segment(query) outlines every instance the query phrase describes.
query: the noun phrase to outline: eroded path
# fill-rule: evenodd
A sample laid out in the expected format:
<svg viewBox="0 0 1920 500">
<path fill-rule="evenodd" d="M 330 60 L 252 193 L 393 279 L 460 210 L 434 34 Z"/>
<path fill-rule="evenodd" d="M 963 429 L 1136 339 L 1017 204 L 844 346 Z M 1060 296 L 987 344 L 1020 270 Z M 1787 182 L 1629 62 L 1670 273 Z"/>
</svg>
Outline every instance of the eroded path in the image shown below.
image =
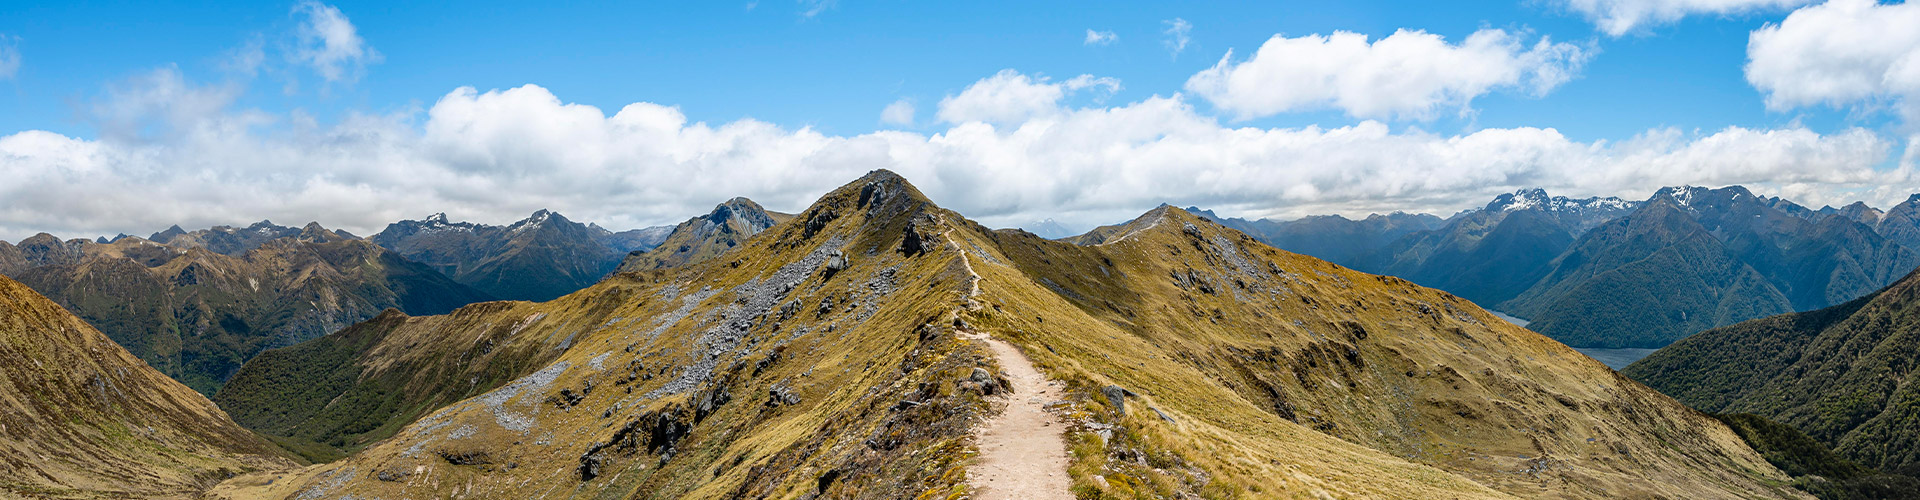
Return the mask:
<svg viewBox="0 0 1920 500">
<path fill-rule="evenodd" d="M 975 433 L 981 459 L 968 476 L 968 482 L 975 490 L 975 497 L 984 500 L 1073 500 L 1067 468 L 1069 463 L 1064 437 L 1065 425 L 1044 408 L 1048 402 L 1060 399 L 1059 391 L 1018 349 L 985 333 L 962 330 L 960 336 L 985 343 L 1005 374 L 1012 390 L 1004 411 L 986 421 Z M 980 295 L 979 276 L 973 269 L 966 251 L 948 235 L 948 244 L 960 253 L 962 262 L 972 279 L 968 297 Z"/>
<path fill-rule="evenodd" d="M 1058 390 L 1040 373 L 1022 353 L 1011 345 L 983 334 L 972 334 L 965 337 L 987 343 L 1013 388 L 1005 411 L 989 420 L 978 430 L 977 439 L 980 451 L 980 462 L 969 475 L 969 484 L 976 489 L 976 498 L 987 500 L 1013 499 L 1072 500 L 1067 472 L 1068 458 L 1064 438 L 1065 427 L 1054 415 L 1044 409 L 1045 403 L 1059 399 Z"/>
</svg>

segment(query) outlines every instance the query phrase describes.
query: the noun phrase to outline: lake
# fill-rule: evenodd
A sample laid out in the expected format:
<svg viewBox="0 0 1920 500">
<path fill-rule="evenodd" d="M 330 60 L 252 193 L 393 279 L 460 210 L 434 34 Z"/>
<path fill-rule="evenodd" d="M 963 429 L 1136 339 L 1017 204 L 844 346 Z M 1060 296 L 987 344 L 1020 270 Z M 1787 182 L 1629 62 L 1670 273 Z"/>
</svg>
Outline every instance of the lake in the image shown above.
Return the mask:
<svg viewBox="0 0 1920 500">
<path fill-rule="evenodd" d="M 1636 361 L 1649 355 L 1658 349 L 1632 348 L 1573 348 L 1577 351 L 1603 363 L 1614 370 L 1618 370 Z M 1527 327 L 1531 322 L 1502 312 L 1489 309 L 1488 312 L 1501 319 L 1522 327 Z"/>
</svg>

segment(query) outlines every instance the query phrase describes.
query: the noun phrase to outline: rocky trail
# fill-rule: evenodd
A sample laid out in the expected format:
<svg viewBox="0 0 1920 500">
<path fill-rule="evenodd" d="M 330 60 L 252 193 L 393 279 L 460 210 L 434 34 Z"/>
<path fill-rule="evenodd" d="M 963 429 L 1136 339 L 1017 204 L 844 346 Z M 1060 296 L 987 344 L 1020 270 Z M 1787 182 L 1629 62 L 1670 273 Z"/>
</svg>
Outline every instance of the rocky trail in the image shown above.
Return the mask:
<svg viewBox="0 0 1920 500">
<path fill-rule="evenodd" d="M 963 335 L 987 344 L 1005 372 L 1012 389 L 1006 410 L 986 422 L 976 433 L 980 452 L 980 462 L 969 476 L 969 483 L 978 493 L 977 498 L 988 500 L 1010 499 L 1069 500 L 1073 498 L 1067 473 L 1068 457 L 1064 440 L 1065 425 L 1044 408 L 1046 402 L 1060 398 L 1054 385 L 1038 372 L 1025 355 L 1011 345 L 981 333 Z"/>
<path fill-rule="evenodd" d="M 980 332 L 961 330 L 960 336 L 985 343 L 1005 374 L 1010 388 L 1006 409 L 975 430 L 981 460 L 969 475 L 968 483 L 976 490 L 976 498 L 984 500 L 1073 500 L 1067 469 L 1069 462 L 1064 439 L 1065 425 L 1044 408 L 1047 403 L 1061 398 L 1053 383 L 1041 374 L 1024 354 L 1010 344 Z M 966 251 L 948 235 L 948 245 L 960 254 L 961 262 L 970 276 L 968 300 L 981 294 L 979 274 L 975 273 Z"/>
</svg>

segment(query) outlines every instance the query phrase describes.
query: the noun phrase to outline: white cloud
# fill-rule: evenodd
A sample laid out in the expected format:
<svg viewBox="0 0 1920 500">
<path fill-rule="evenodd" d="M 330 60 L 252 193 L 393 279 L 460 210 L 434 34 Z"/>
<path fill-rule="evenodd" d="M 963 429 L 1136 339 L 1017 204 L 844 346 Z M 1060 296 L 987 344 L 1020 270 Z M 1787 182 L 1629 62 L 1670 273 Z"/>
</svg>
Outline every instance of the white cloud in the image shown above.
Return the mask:
<svg viewBox="0 0 1920 500">
<path fill-rule="evenodd" d="M 1099 46 L 1110 45 L 1116 42 L 1118 38 L 1117 34 L 1111 31 L 1098 31 L 1091 29 L 1087 29 L 1084 44 L 1088 46 Z"/>
<path fill-rule="evenodd" d="M 939 119 L 948 123 L 981 122 L 1005 126 L 1015 124 L 1062 110 L 1059 102 L 1070 93 L 1090 88 L 1103 88 L 1108 95 L 1120 90 L 1120 83 L 1117 79 L 1081 75 L 1061 83 L 1051 83 L 1046 77 L 1034 77 L 1008 69 L 970 85 L 959 94 L 948 96 L 941 101 L 936 114 Z"/>
<path fill-rule="evenodd" d="M 913 125 L 916 110 L 911 101 L 903 98 L 895 101 L 884 108 L 881 113 L 880 120 L 883 124 L 899 126 L 909 126 Z"/>
<path fill-rule="evenodd" d="M 356 28 L 338 8 L 311 0 L 306 0 L 294 6 L 293 15 L 303 17 L 297 29 L 298 46 L 288 55 L 293 63 L 310 65 L 328 82 L 355 82 L 366 65 L 380 62 L 383 56 L 365 43 Z"/>
<path fill-rule="evenodd" d="M 1163 31 L 1163 43 L 1175 58 L 1185 50 L 1191 41 L 1190 35 L 1192 27 L 1189 22 L 1181 18 L 1175 18 L 1161 22 L 1168 27 Z"/>
<path fill-rule="evenodd" d="M 223 55 L 219 63 L 221 69 L 230 73 L 246 77 L 252 77 L 258 74 L 266 62 L 265 42 L 261 36 L 256 35 L 239 47 L 230 50 Z"/>
<path fill-rule="evenodd" d="M 1913 3 L 1880 5 L 1870 0 L 1834 0 L 1824 4 L 1798 9 L 1777 25 L 1768 25 L 1751 33 L 1748 48 L 1747 80 L 1765 94 L 1768 107 L 1776 111 L 1821 104 L 1839 107 L 1857 104 L 1894 106 L 1911 125 L 1920 124 L 1920 4 Z"/>
<path fill-rule="evenodd" d="M 21 55 L 18 48 L 19 38 L 0 33 L 0 80 L 9 80 L 16 76 L 21 65 Z"/>
<path fill-rule="evenodd" d="M 1456 45 L 1428 32 L 1402 30 L 1370 43 L 1366 35 L 1338 30 L 1329 36 L 1313 35 L 1291 38 L 1277 35 L 1265 42 L 1251 58 L 1236 63 L 1230 50 L 1216 65 L 1189 78 L 1185 88 L 1243 119 L 1294 111 L 1333 108 L 1361 118 L 1430 118 L 1442 108 L 1458 108 L 1464 113 L 1473 99 L 1500 88 L 1516 89 L 1538 97 L 1575 77 L 1591 54 L 1589 50 L 1543 37 L 1529 47 L 1520 35 L 1497 29 L 1482 29 Z"/>
<path fill-rule="evenodd" d="M 1816 0 L 1558 0 L 1561 4 L 1594 22 L 1601 31 L 1611 36 L 1618 37 L 1652 25 L 1675 22 L 1688 15 L 1729 15 L 1760 11 L 1782 10 L 1812 3 Z"/>
<path fill-rule="evenodd" d="M 298 115 L 268 117 L 255 112 L 184 107 L 125 106 L 164 115 L 185 130 L 148 140 L 80 139 L 34 130 L 0 138 L 0 221 L 0 236 L 13 241 L 40 230 L 70 237 L 247 222 L 267 218 L 289 224 L 313 220 L 366 235 L 394 220 L 442 211 L 470 220 L 504 224 L 542 207 L 617 229 L 678 221 L 733 196 L 749 196 L 775 210 L 798 211 L 819 195 L 874 168 L 894 168 L 943 205 L 989 224 L 1016 224 L 1047 218 L 1082 227 L 1127 219 L 1161 202 L 1203 205 L 1234 215 L 1278 216 L 1396 210 L 1452 212 L 1518 187 L 1544 187 L 1558 194 L 1646 196 L 1659 186 L 1747 184 L 1762 191 L 1834 193 L 1866 189 L 1897 201 L 1918 186 L 1910 169 L 1875 170 L 1891 156 L 1889 142 L 1858 128 L 1826 136 L 1806 129 L 1690 131 L 1659 129 L 1619 142 L 1579 142 L 1546 128 L 1488 129 L 1458 136 L 1397 129 L 1373 120 L 1346 127 L 1261 128 L 1224 126 L 1175 94 L 1116 106 L 1068 107 L 1057 97 L 1038 98 L 1019 123 L 1003 127 L 966 119 L 931 134 L 892 131 L 838 137 L 746 119 L 717 125 L 691 122 L 675 107 L 634 103 L 613 112 L 565 101 L 532 85 L 503 90 L 456 89 L 426 109 L 389 115 L 353 115 L 328 126 Z M 1091 76 L 1059 83 L 1003 71 L 968 88 L 1004 86 L 1015 92 L 1113 86 Z M 221 92 L 158 78 L 152 84 L 177 89 L 123 92 L 132 101 L 163 95 L 217 95 Z"/>
<path fill-rule="evenodd" d="M 813 18 L 837 5 L 838 0 L 798 0 L 801 10 L 800 17 L 809 19 Z"/>
</svg>

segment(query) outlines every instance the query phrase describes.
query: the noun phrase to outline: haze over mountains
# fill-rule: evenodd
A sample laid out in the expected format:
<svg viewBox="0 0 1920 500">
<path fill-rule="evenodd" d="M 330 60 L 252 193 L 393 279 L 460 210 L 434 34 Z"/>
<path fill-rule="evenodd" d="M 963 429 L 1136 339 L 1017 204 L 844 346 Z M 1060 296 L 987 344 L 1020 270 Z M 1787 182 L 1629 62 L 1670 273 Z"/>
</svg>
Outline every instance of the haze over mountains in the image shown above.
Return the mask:
<svg viewBox="0 0 1920 500">
<path fill-rule="evenodd" d="M 1370 272 L 1400 276 L 1530 320 L 1529 327 L 1575 347 L 1656 348 L 1701 330 L 1774 314 L 1815 309 L 1843 302 L 1888 284 L 1920 264 L 1916 226 L 1920 196 L 1882 212 L 1859 202 L 1842 208 L 1809 209 L 1780 198 L 1756 196 L 1742 186 L 1719 188 L 1682 187 L 1662 189 L 1644 202 L 1610 198 L 1569 199 L 1530 189 L 1500 196 L 1481 209 L 1459 213 L 1435 225 L 1433 216 L 1375 215 L 1359 222 L 1332 215 L 1285 222 L 1223 219 L 1226 225 L 1243 228 L 1256 237 Z M 1408 230 L 1429 223 L 1430 229 Z"/>
<path fill-rule="evenodd" d="M 445 214 L 435 214 L 424 219 L 395 222 L 367 239 L 408 258 L 426 264 L 461 283 L 503 299 L 541 301 L 550 300 L 592 284 L 616 268 L 626 252 L 660 244 L 653 237 L 659 230 L 636 230 L 620 234 L 572 221 L 559 214 L 541 210 L 522 220 L 506 226 L 449 222 Z"/>
</svg>

